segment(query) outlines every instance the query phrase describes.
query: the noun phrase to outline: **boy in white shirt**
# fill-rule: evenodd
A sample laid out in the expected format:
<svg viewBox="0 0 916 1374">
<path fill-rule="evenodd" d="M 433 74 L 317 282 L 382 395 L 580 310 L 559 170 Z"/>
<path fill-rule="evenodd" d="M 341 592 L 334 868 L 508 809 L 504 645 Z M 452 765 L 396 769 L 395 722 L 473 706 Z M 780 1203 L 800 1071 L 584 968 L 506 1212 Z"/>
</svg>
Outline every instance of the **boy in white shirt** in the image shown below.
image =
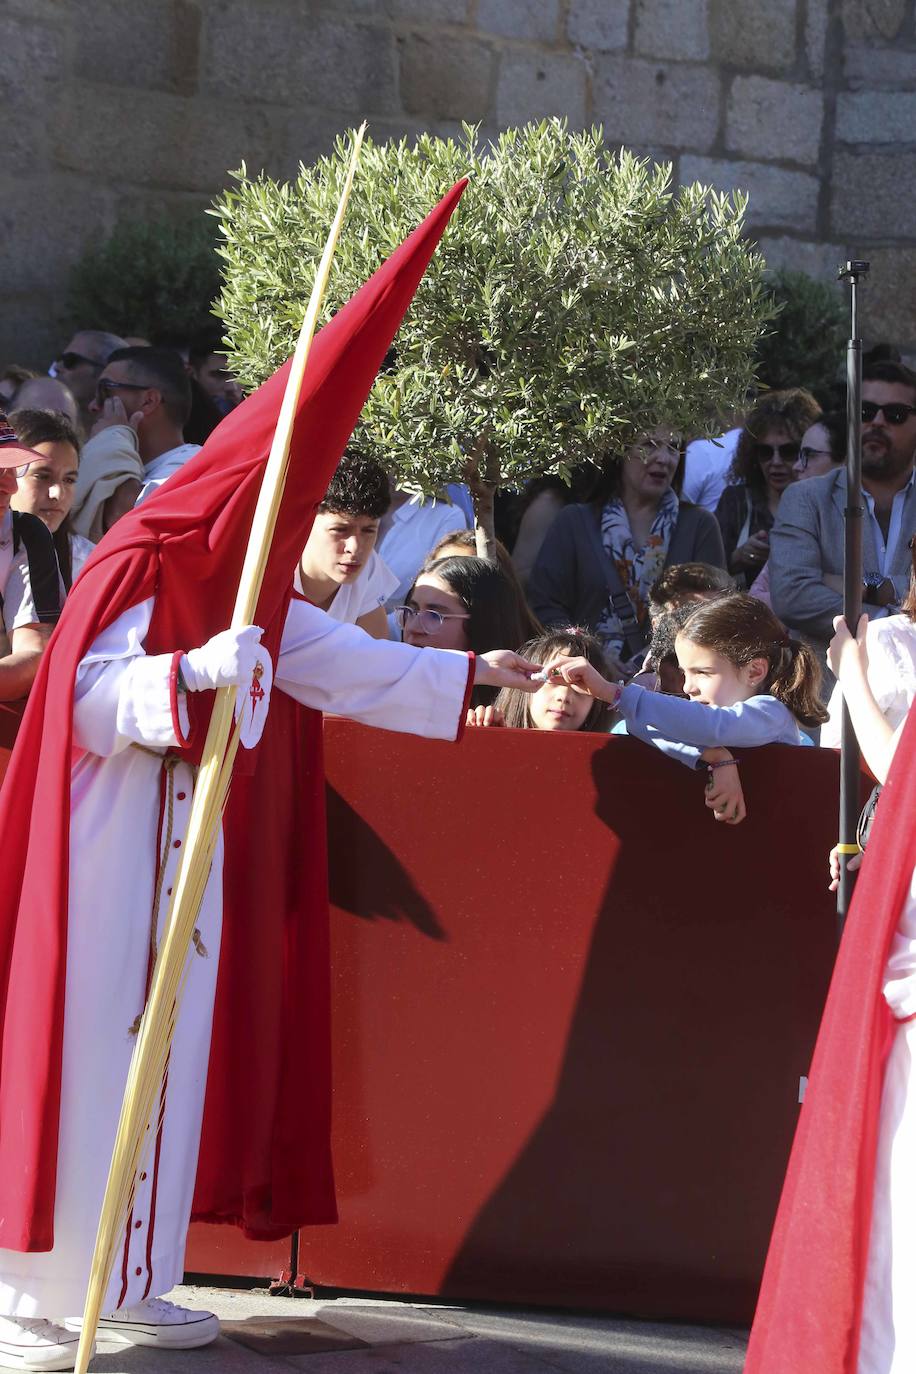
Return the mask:
<svg viewBox="0 0 916 1374">
<path fill-rule="evenodd" d="M 317 513 L 295 577 L 294 589 L 337 621 L 356 624 L 377 639 L 388 638 L 388 629 L 384 605 L 398 586 L 398 580 L 375 550 L 380 522 L 392 502 L 386 471 L 370 459 L 344 454 Z"/>
</svg>

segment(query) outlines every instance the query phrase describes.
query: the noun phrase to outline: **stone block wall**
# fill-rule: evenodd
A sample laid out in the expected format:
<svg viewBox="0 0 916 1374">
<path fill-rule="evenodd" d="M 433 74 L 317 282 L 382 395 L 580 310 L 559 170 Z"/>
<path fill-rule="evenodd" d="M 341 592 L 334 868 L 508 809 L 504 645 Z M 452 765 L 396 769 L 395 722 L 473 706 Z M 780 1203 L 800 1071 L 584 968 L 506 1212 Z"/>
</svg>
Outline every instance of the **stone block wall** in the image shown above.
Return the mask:
<svg viewBox="0 0 916 1374">
<path fill-rule="evenodd" d="M 367 117 L 373 138 L 456 131 L 462 118 L 481 123 L 485 134 L 544 115 L 565 115 L 574 126 L 601 122 L 608 141 L 673 163 L 676 177 L 749 192 L 748 229 L 770 262 L 830 278 L 847 255 L 870 258 L 873 272 L 863 292 L 863 331 L 916 352 L 916 26 L 914 0 L 83 0 L 4 0 L 0 12 L 0 270 L 0 360 L 45 364 L 61 344 L 63 289 L 70 263 L 124 214 L 160 216 L 206 206 L 240 162 L 283 178 L 330 147 L 335 134 Z"/>
</svg>

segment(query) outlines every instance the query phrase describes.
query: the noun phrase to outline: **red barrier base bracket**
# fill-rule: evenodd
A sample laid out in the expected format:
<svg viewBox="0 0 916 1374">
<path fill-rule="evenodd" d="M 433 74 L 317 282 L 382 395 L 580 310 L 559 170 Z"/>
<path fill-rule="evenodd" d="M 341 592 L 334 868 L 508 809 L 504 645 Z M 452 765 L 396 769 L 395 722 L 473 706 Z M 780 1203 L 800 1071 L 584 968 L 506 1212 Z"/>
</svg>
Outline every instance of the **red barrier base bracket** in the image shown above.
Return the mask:
<svg viewBox="0 0 916 1374">
<path fill-rule="evenodd" d="M 304 1275 L 300 1274 L 293 1275 L 291 1271 L 285 1269 L 269 1286 L 269 1294 L 273 1296 L 311 1299 L 315 1297 L 315 1290 Z"/>
<path fill-rule="evenodd" d="M 289 1267 L 282 1270 L 280 1274 L 269 1286 L 270 1296 L 314 1298 L 316 1290 L 305 1275 L 298 1272 L 299 1250 L 299 1235 L 297 1230 L 290 1238 L 290 1248 Z"/>
</svg>

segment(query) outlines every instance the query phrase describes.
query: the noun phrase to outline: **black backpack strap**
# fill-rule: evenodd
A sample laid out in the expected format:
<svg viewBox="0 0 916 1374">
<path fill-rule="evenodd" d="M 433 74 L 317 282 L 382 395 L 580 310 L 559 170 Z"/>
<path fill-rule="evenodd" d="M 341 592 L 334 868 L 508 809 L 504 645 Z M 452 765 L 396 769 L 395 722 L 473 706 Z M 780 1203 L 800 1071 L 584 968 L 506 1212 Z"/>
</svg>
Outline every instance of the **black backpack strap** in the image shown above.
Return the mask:
<svg viewBox="0 0 916 1374">
<path fill-rule="evenodd" d="M 616 566 L 605 550 L 601 537 L 599 525 L 593 517 L 591 507 L 584 505 L 573 506 L 578 513 L 581 524 L 586 533 L 604 577 L 612 607 L 622 627 L 626 656 L 629 660 L 644 651 L 649 641 L 649 628 L 639 623 L 634 606 L 625 588 Z"/>
<path fill-rule="evenodd" d="M 13 549 L 15 554 L 21 545 L 25 550 L 28 565 L 31 594 L 39 623 L 46 624 L 56 624 L 61 612 L 61 576 L 52 534 L 38 517 L 26 513 L 13 511 Z"/>
</svg>

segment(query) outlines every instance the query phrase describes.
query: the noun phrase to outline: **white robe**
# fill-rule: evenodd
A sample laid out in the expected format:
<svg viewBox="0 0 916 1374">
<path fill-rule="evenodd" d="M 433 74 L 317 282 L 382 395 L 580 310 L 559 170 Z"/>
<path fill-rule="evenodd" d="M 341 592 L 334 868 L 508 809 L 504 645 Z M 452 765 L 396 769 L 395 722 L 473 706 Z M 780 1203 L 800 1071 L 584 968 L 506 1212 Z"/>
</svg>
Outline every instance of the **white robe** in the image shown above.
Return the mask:
<svg viewBox="0 0 916 1374">
<path fill-rule="evenodd" d="M 78 668 L 74 712 L 74 743 L 84 753 L 73 766 L 71 783 L 70 896 L 54 1249 L 27 1254 L 0 1248 L 0 1315 L 60 1319 L 81 1313 L 124 1086 L 135 1041 L 130 1030 L 144 1005 L 151 947 L 151 918 L 159 855 L 164 866 L 156 936 L 160 937 L 190 811 L 194 774 L 183 761 L 163 771 L 162 756 L 176 741 L 169 707 L 170 655 L 146 656 L 143 646 L 154 604 L 150 600 L 122 615 L 92 646 Z M 198 931 L 158 1112 L 154 1114 L 123 1244 L 118 1252 L 103 1312 L 163 1293 L 180 1281 L 196 1171 L 219 955 L 222 908 L 222 845 L 218 846 L 198 921 Z M 456 738 L 467 681 L 467 656 L 376 641 L 355 627 L 337 623 L 304 601 L 290 604 L 273 685 L 307 706 L 334 711 L 371 725 L 438 738 Z M 160 788 L 166 796 L 160 833 Z"/>
</svg>

